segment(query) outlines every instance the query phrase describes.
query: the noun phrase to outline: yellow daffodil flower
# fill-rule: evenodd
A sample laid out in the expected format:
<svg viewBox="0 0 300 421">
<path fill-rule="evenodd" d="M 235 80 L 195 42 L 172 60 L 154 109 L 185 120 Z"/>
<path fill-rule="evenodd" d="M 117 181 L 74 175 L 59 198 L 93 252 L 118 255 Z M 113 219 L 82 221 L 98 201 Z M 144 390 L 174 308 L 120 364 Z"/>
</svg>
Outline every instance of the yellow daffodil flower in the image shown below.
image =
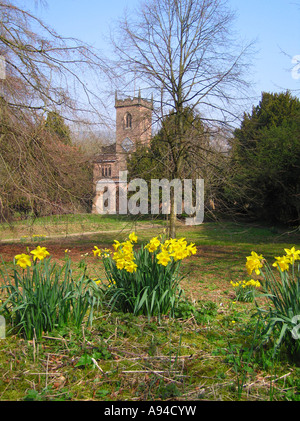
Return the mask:
<svg viewBox="0 0 300 421">
<path fill-rule="evenodd" d="M 193 255 L 197 253 L 197 249 L 194 243 L 191 243 L 191 244 L 187 246 L 187 248 L 188 256 L 189 256 Z"/>
<path fill-rule="evenodd" d="M 137 237 L 135 233 L 134 232 L 129 235 L 129 239 L 131 242 L 135 242 L 136 243 L 138 238 Z"/>
<path fill-rule="evenodd" d="M 113 246 L 116 252 L 120 246 L 120 242 L 116 240 L 114 240 L 115 245 L 114 243 Z"/>
<path fill-rule="evenodd" d="M 162 252 L 157 255 L 158 264 L 165 266 L 167 266 L 171 259 L 169 254 L 165 252 Z"/>
<path fill-rule="evenodd" d="M 274 258 L 278 261 L 272 264 L 273 267 L 277 267 L 278 271 L 280 269 L 282 272 L 290 270 L 289 269 L 290 260 L 287 256 L 284 256 L 280 257 L 276 257 Z"/>
<path fill-rule="evenodd" d="M 260 268 L 264 267 L 263 266 L 263 264 L 261 263 L 263 259 L 263 256 L 256 253 L 252 251 L 250 256 L 247 257 L 246 267 L 249 275 L 251 275 L 254 270 L 256 274 L 259 275 L 260 273 Z"/>
<path fill-rule="evenodd" d="M 186 257 L 186 254 L 184 250 L 179 248 L 171 254 L 172 258 L 173 256 L 175 261 L 182 260 Z"/>
<path fill-rule="evenodd" d="M 137 268 L 137 266 L 133 261 L 129 261 L 125 263 L 125 270 L 130 273 L 136 272 Z"/>
<path fill-rule="evenodd" d="M 122 243 L 122 251 L 125 253 L 132 253 L 133 247 L 132 243 L 129 241 L 125 241 L 127 242 Z"/>
<path fill-rule="evenodd" d="M 96 285 L 98 285 L 103 282 L 99 279 L 96 278 L 92 280 L 94 281 Z"/>
<path fill-rule="evenodd" d="M 155 252 L 157 250 L 160 245 L 160 241 L 157 237 L 153 237 L 150 241 L 145 247 L 150 252 Z"/>
<path fill-rule="evenodd" d="M 290 260 L 292 264 L 293 264 L 295 260 L 300 260 L 300 250 L 295 251 L 295 247 L 290 248 L 292 249 L 284 249 L 287 255 L 287 256 Z"/>
<path fill-rule="evenodd" d="M 94 250 L 92 250 L 94 255 L 95 256 L 99 256 L 100 258 L 101 254 L 101 250 L 96 246 L 94 246 Z"/>
<path fill-rule="evenodd" d="M 30 252 L 34 256 L 33 259 L 35 260 L 37 259 L 42 260 L 46 257 L 50 255 L 50 253 L 45 249 L 47 248 L 43 247 L 37 246 L 36 249 Z"/>
<path fill-rule="evenodd" d="M 23 254 L 16 255 L 15 258 L 17 262 L 16 262 L 20 267 L 24 269 L 31 266 L 31 263 L 30 256 L 23 253 Z"/>
</svg>

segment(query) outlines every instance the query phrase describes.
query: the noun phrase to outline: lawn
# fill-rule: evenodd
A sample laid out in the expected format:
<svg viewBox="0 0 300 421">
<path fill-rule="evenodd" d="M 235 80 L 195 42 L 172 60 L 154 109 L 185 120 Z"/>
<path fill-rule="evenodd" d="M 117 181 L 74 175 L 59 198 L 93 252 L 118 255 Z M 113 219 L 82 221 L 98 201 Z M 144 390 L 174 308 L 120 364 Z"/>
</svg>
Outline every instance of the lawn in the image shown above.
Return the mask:
<svg viewBox="0 0 300 421">
<path fill-rule="evenodd" d="M 105 306 L 97 311 L 92 327 L 83 323 L 79 330 L 70 325 L 43 335 L 42 339 L 28 341 L 13 333 L 0 340 L 0 400 L 42 400 L 149 401 L 157 400 L 166 401 L 231 401 L 300 400 L 299 361 L 291 360 L 288 349 L 273 357 L 272 343 L 259 347 L 259 329 L 255 312 L 255 303 L 237 302 L 230 281 L 243 280 L 247 275 L 245 267 L 246 257 L 254 250 L 272 262 L 275 256 L 283 255 L 283 248 L 300 247 L 299 231 L 292 232 L 250 224 L 226 222 L 205 223 L 196 227 L 188 227 L 178 222 L 177 237 L 184 237 L 197 245 L 197 253 L 182 263 L 184 297 L 174 319 L 164 316 L 161 320 L 117 312 L 111 312 Z M 164 220 L 140 220 L 90 215 L 77 215 L 21 222 L 12 228 L 2 226 L 1 231 L 0 255 L 9 266 L 13 256 L 39 244 L 47 247 L 54 261 L 61 262 L 67 249 L 74 266 L 74 273 L 85 264 L 91 278 L 104 278 L 103 264 L 93 256 L 92 250 L 95 245 L 109 248 L 115 239 L 122 241 L 133 229 L 138 236 L 138 245 L 163 232 Z"/>
</svg>

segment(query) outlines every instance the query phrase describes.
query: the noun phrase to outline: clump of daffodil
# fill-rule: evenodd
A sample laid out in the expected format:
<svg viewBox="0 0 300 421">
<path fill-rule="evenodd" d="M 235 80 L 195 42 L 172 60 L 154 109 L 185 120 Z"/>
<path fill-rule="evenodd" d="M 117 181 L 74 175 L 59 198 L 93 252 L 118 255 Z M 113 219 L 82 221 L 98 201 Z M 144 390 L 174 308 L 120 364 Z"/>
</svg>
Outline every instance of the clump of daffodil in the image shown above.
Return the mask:
<svg viewBox="0 0 300 421">
<path fill-rule="evenodd" d="M 237 301 L 250 302 L 252 302 L 254 298 L 254 290 L 261 287 L 261 283 L 257 280 L 252 279 L 248 281 L 245 280 L 236 282 L 230 281 L 232 282 L 230 282 L 233 287 L 235 291 L 235 294 Z"/>
<path fill-rule="evenodd" d="M 36 338 L 40 339 L 45 332 L 51 332 L 55 328 L 59 328 L 67 325 L 71 322 L 79 329 L 88 310 L 88 324 L 92 322 L 93 308 L 100 303 L 102 295 L 101 288 L 97 288 L 95 284 L 86 274 L 86 267 L 76 278 L 71 268 L 71 259 L 65 257 L 65 265 L 60 265 L 51 262 L 50 254 L 45 247 L 38 246 L 32 250 L 27 249 L 27 254 L 21 253 L 14 256 L 14 267 L 13 276 L 6 274 L 5 288 L 8 294 L 5 305 L 1 305 L 1 313 L 3 309 L 15 327 L 28 339 Z M 21 272 L 17 266 L 22 267 Z M 66 254 L 70 251 L 66 249 Z"/>
<path fill-rule="evenodd" d="M 274 342 L 274 352 L 275 354 L 284 342 L 287 348 L 292 349 L 292 353 L 298 353 L 300 356 L 300 341 L 294 337 L 295 322 L 294 318 L 299 315 L 299 299 L 300 277 L 300 265 L 295 262 L 300 260 L 300 251 L 293 247 L 290 249 L 285 248 L 285 255 L 275 257 L 275 262 L 270 266 L 266 260 L 264 263 L 264 269 L 261 273 L 263 280 L 263 295 L 269 305 L 269 311 L 266 311 L 265 306 L 261 308 L 257 307 L 258 313 L 264 322 L 265 328 L 262 334 L 264 340 L 272 338 Z M 273 274 L 273 268 L 277 269 L 277 273 Z"/>
<path fill-rule="evenodd" d="M 107 280 L 108 282 L 104 288 L 105 297 L 109 298 L 109 305 L 125 312 L 131 312 L 137 315 L 143 314 L 149 317 L 154 316 L 166 315 L 170 313 L 174 314 L 176 304 L 182 292 L 179 283 L 182 278 L 179 274 L 179 269 L 181 261 L 186 258 L 196 254 L 197 250 L 194 243 L 188 244 L 185 238 L 179 239 L 169 239 L 165 241 L 162 236 L 153 236 L 145 246 L 137 247 L 138 237 L 133 231 L 124 242 L 114 240 L 112 246 L 114 250 L 111 254 L 109 259 L 104 259 L 103 262 Z M 95 253 L 97 256 L 99 248 L 95 249 Z"/>
</svg>

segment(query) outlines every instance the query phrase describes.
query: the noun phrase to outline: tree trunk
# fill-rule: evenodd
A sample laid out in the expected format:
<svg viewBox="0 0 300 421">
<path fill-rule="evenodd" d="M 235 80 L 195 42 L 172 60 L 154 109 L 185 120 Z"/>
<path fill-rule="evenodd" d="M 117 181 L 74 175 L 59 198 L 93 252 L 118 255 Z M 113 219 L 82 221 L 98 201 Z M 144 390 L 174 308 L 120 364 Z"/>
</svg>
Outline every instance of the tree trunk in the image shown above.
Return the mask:
<svg viewBox="0 0 300 421">
<path fill-rule="evenodd" d="M 171 189 L 170 194 L 170 212 L 169 231 L 169 238 L 176 238 L 176 213 L 174 189 Z"/>
</svg>

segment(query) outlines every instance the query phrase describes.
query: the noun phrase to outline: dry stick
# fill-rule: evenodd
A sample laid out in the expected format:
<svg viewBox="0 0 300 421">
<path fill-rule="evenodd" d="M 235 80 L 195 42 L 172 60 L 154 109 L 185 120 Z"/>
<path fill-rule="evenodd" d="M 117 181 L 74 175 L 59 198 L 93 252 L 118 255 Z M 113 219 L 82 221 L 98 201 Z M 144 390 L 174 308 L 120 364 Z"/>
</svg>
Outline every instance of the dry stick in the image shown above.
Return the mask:
<svg viewBox="0 0 300 421">
<path fill-rule="evenodd" d="M 26 371 L 22 374 L 27 375 L 37 375 L 41 376 L 39 375 L 54 376 L 61 376 L 61 373 L 57 373 L 37 372 L 31 372 L 31 373 L 28 371 Z"/>
<path fill-rule="evenodd" d="M 150 370 L 146 370 L 128 371 L 123 371 L 121 372 L 125 374 L 128 373 L 132 374 L 135 373 L 152 373 L 158 376 L 163 378 L 164 379 L 169 381 L 172 382 L 182 385 L 182 383 L 176 380 L 172 379 L 169 378 L 159 373 L 163 373 L 165 371 L 156 371 L 149 369 Z M 174 374 L 176 374 L 175 372 Z M 181 377 L 183 377 L 182 375 Z"/>
<path fill-rule="evenodd" d="M 249 388 L 258 383 L 269 384 L 276 382 L 281 379 L 284 378 L 285 378 L 292 374 L 292 372 L 290 372 L 280 377 L 276 378 L 273 380 L 265 381 L 267 378 L 272 376 L 268 376 L 264 378 L 261 380 L 257 380 L 249 384 L 245 384 L 244 387 L 247 388 L 245 387 Z"/>
<path fill-rule="evenodd" d="M 60 338 L 48 336 L 42 336 L 42 338 L 54 340 L 59 340 L 63 342 L 64 342 L 65 345 L 68 351 L 69 351 L 69 349 L 67 345 L 67 340 L 64 338 Z"/>
<path fill-rule="evenodd" d="M 48 373 L 49 375 L 48 371 L 49 357 L 49 353 L 47 356 L 46 371 L 45 387 L 46 388 L 47 388 L 48 382 Z"/>
<path fill-rule="evenodd" d="M 34 330 L 34 335 L 32 340 L 33 346 L 33 360 L 35 364 L 35 328 Z"/>
<path fill-rule="evenodd" d="M 91 359 L 94 364 L 99 370 L 102 374 L 106 376 L 106 374 L 103 370 L 98 364 L 96 360 L 93 358 L 91 358 Z"/>
<path fill-rule="evenodd" d="M 168 356 L 148 356 L 144 355 L 146 356 L 133 357 L 127 358 L 125 357 L 119 361 L 126 360 L 131 361 L 138 360 L 143 361 L 141 360 L 165 359 L 170 360 L 171 362 L 175 362 L 172 360 L 181 359 L 188 359 L 192 358 L 192 355 L 181 356 L 175 357 L 177 356 L 172 357 Z M 111 353 L 117 355 L 119 355 L 116 353 Z"/>
</svg>

